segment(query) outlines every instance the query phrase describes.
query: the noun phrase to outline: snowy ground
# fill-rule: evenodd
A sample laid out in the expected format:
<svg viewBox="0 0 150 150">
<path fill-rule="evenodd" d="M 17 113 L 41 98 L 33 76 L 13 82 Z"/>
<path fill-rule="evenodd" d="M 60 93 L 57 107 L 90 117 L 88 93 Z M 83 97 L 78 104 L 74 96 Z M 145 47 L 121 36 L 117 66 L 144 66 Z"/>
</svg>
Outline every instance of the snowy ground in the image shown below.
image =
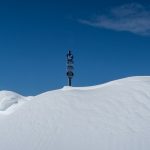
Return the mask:
<svg viewBox="0 0 150 150">
<path fill-rule="evenodd" d="M 26 97 L 20 95 L 14 92 L 8 91 L 0 91 L 0 114 L 9 114 L 11 113 L 21 105 L 25 103 L 27 101 L 33 99 L 33 97 L 32 96 Z"/>
<path fill-rule="evenodd" d="M 150 148 L 150 77 L 132 77 L 110 82 L 102 85 L 90 87 L 75 88 L 65 87 L 63 89 L 47 92 L 37 96 L 30 98 L 30 100 L 15 93 L 4 91 L 0 94 L 0 150 L 149 150 Z"/>
</svg>

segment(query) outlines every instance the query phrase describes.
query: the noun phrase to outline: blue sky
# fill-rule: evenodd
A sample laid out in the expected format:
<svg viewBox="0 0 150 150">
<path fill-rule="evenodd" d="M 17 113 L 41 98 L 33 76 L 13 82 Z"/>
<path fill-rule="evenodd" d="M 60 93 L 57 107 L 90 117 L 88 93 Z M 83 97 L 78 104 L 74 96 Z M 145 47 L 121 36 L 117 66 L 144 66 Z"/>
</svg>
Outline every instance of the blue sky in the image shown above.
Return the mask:
<svg viewBox="0 0 150 150">
<path fill-rule="evenodd" d="M 50 90 L 60 88 L 67 84 L 67 79 L 65 75 L 66 67 L 65 56 L 68 49 L 72 50 L 75 56 L 75 76 L 73 80 L 73 86 L 87 86 L 99 84 L 109 81 L 130 76 L 145 75 L 150 75 L 150 3 L 148 1 L 136 1 L 128 0 L 124 1 L 114 0 L 108 0 L 102 1 L 98 0 L 86 1 L 62 1 L 28 0 L 17 1 L 9 0 L 5 0 L 4 2 L 0 1 L 0 90 L 10 90 L 15 91 L 24 95 L 35 95 Z"/>
</svg>

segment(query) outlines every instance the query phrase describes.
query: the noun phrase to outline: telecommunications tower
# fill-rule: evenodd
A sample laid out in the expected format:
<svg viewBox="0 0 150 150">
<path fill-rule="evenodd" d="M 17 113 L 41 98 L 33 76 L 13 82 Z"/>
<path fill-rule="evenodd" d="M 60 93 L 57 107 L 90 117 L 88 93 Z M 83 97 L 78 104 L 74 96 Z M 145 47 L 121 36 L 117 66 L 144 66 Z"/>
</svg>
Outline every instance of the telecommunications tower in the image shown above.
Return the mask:
<svg viewBox="0 0 150 150">
<path fill-rule="evenodd" d="M 68 82 L 68 86 L 72 86 L 72 79 L 74 75 L 73 70 L 74 69 L 73 64 L 74 66 L 73 56 L 70 50 L 69 50 L 67 54 L 67 72 Z"/>
</svg>

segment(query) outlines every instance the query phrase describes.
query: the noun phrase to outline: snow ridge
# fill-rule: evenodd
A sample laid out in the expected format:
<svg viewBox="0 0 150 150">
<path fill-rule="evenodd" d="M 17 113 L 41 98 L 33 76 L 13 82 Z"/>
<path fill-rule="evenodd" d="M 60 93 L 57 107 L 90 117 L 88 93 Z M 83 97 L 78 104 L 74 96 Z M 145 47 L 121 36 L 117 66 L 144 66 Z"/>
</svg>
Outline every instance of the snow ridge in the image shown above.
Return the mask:
<svg viewBox="0 0 150 150">
<path fill-rule="evenodd" d="M 8 114 L 12 112 L 13 112 L 13 109 L 14 111 L 16 107 L 19 106 L 25 102 L 32 99 L 34 97 L 25 97 L 16 93 L 11 91 L 7 91 L 3 90 L 4 91 L 0 91 L 0 113 L 2 114 L 6 114 L 4 113 Z"/>
<path fill-rule="evenodd" d="M 110 82 L 105 84 L 89 87 L 65 87 L 61 89 L 44 93 L 36 96 L 32 99 L 20 106 L 12 113 L 8 115 L 0 115 L 0 144 L 2 150 L 75 150 L 149 150 L 150 144 L 150 76 L 145 77 L 131 77 Z M 22 101 L 22 96 L 20 97 L 17 101 Z"/>
</svg>

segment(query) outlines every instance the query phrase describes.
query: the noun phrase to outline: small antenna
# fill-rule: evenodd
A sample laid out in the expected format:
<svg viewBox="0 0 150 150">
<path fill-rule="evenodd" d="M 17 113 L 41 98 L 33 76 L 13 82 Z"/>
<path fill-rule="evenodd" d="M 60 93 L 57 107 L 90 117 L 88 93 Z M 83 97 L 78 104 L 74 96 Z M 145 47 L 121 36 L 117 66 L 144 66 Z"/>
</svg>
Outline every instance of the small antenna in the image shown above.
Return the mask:
<svg viewBox="0 0 150 150">
<path fill-rule="evenodd" d="M 70 50 L 69 50 L 67 54 L 67 72 L 68 82 L 68 86 L 72 86 L 72 79 L 74 75 L 73 70 L 74 68 L 73 64 L 74 66 L 73 56 Z"/>
</svg>

